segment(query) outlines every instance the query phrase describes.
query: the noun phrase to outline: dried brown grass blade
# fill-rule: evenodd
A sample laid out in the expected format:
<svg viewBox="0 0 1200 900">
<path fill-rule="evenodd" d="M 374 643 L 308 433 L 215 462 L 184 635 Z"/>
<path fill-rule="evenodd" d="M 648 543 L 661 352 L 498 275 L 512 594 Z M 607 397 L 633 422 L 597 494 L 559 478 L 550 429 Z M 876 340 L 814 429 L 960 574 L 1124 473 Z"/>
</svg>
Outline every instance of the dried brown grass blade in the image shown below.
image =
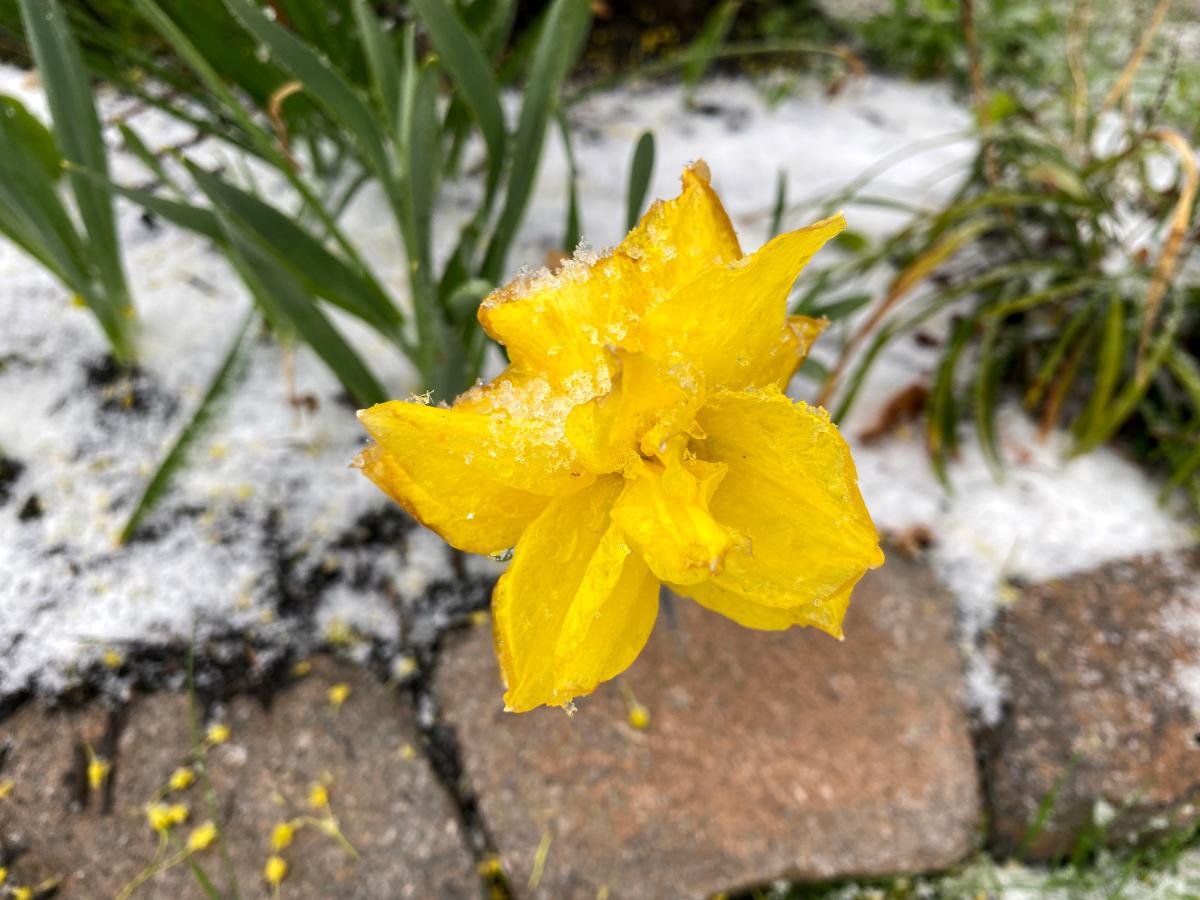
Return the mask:
<svg viewBox="0 0 1200 900">
<path fill-rule="evenodd" d="M 1130 88 L 1137 72 L 1149 51 L 1154 39 L 1165 20 L 1172 0 L 1159 0 L 1153 11 L 1149 22 L 1138 45 L 1130 57 L 1117 80 L 1106 96 L 1101 106 L 1101 113 L 1115 106 Z"/>
<path fill-rule="evenodd" d="M 1169 231 L 1161 253 L 1155 266 L 1146 298 L 1137 355 L 1136 374 L 1140 381 L 1144 376 L 1145 356 L 1164 297 L 1175 275 L 1200 184 L 1200 171 L 1197 166 L 1195 151 L 1185 138 L 1172 128 L 1156 128 L 1147 137 L 1171 147 L 1178 155 L 1184 178 L 1183 187 L 1169 219 Z"/>
<path fill-rule="evenodd" d="M 282 114 L 283 103 L 290 97 L 302 91 L 304 86 L 300 81 L 294 80 L 285 83 L 271 94 L 268 105 L 268 115 L 274 129 L 279 149 L 293 169 L 299 170 L 300 166 L 290 150 L 290 141 L 287 126 Z"/>
</svg>

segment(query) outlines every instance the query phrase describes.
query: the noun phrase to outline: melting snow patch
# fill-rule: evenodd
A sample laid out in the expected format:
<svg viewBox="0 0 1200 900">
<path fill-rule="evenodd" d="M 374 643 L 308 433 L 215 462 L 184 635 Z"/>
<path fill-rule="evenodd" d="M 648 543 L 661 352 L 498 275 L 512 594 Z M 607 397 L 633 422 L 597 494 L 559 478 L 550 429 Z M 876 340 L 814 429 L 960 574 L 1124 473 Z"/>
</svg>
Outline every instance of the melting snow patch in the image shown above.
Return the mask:
<svg viewBox="0 0 1200 900">
<path fill-rule="evenodd" d="M 929 529 L 936 539 L 930 552 L 935 571 L 957 598 L 962 632 L 968 655 L 968 689 L 971 702 L 989 723 L 997 720 L 1004 693 L 981 655 L 973 652 L 977 638 L 991 623 L 998 609 L 1016 596 L 1012 581 L 1042 581 L 1090 570 L 1110 561 L 1178 549 L 1195 540 L 1185 516 L 1157 503 L 1158 484 L 1112 448 L 1102 448 L 1085 456 L 1069 457 L 1070 436 L 1057 432 L 1040 441 L 1034 422 L 1012 409 L 1001 412 L 998 427 L 1006 464 L 998 480 L 973 436 L 966 439 L 960 456 L 949 468 L 951 493 L 944 493 L 934 475 L 920 436 L 896 437 L 855 451 L 862 491 L 879 528 L 896 534 L 918 525 Z"/>
</svg>

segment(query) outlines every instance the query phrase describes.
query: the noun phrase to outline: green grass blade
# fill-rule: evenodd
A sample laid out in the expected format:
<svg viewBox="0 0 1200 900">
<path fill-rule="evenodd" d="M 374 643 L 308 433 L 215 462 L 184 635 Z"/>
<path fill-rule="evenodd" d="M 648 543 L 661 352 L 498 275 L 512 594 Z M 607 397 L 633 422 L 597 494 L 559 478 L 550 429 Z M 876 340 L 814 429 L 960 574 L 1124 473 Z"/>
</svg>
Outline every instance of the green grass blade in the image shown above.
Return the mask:
<svg viewBox="0 0 1200 900">
<path fill-rule="evenodd" d="M 996 348 L 999 337 L 999 326 L 994 322 L 988 320 L 985 324 L 984 335 L 980 346 L 973 387 L 972 410 L 981 448 L 986 461 L 998 480 L 1002 477 L 1002 462 L 995 427 L 996 412 L 1000 394 L 999 376 L 1003 358 Z"/>
<path fill-rule="evenodd" d="M 371 6 L 366 0 L 354 0 L 353 9 L 360 40 L 364 48 L 371 77 L 371 85 L 377 103 L 383 111 L 390 133 L 394 135 L 399 134 L 399 102 L 401 82 L 400 69 L 397 63 L 395 48 Z"/>
<path fill-rule="evenodd" d="M 377 119 L 348 81 L 310 46 L 273 21 L 249 0 L 223 0 L 227 9 L 253 37 L 270 51 L 273 60 L 288 71 L 303 84 L 305 93 L 319 105 L 332 120 L 341 124 L 355 138 L 366 160 L 385 183 L 391 180 L 392 168 Z"/>
<path fill-rule="evenodd" d="M 438 67 L 430 63 L 422 67 L 418 75 L 413 96 L 411 127 L 406 143 L 408 180 L 412 207 L 412 219 L 418 262 L 432 280 L 432 228 L 433 212 L 438 188 L 439 166 L 439 128 L 437 114 L 438 84 Z"/>
<path fill-rule="evenodd" d="M 227 237 L 230 250 L 229 257 L 253 295 L 270 319 L 287 323 L 331 369 L 354 399 L 361 404 L 369 405 L 385 400 L 386 394 L 366 364 L 333 326 L 301 284 L 267 252 L 262 250 L 230 220 L 218 212 L 217 216 Z"/>
<path fill-rule="evenodd" d="M 780 169 L 777 174 L 775 193 L 767 239 L 767 241 L 781 233 L 783 220 L 787 206 L 788 178 L 786 170 Z"/>
<path fill-rule="evenodd" d="M 403 324 L 402 316 L 375 280 L 368 274 L 359 273 L 288 216 L 253 195 L 190 163 L 187 168 L 193 179 L 213 204 L 239 225 L 244 232 L 255 237 L 262 248 L 300 279 L 309 292 L 317 294 L 366 322 L 389 338 L 396 338 Z"/>
<path fill-rule="evenodd" d="M 170 200 L 148 189 L 125 186 L 109 180 L 109 188 L 113 193 L 141 206 L 146 210 L 186 230 L 192 231 L 220 244 L 224 243 L 225 237 L 216 218 L 210 210 L 187 202 Z M 79 169 L 80 173 L 86 177 L 97 179 L 105 177 L 87 170 Z"/>
<path fill-rule="evenodd" d="M 0 113 L 0 229 L 15 243 L 36 259 L 76 293 L 90 292 L 90 276 L 85 249 L 56 191 L 47 167 L 45 143 L 30 139 L 30 116 L 18 102 L 4 97 L 3 109 Z M 107 329 L 108 306 L 101 304 L 94 312 Z"/>
<path fill-rule="evenodd" d="M 1184 307 L 1183 292 L 1175 291 L 1172 309 L 1150 349 L 1142 375 L 1131 379 L 1122 390 L 1117 393 L 1103 415 L 1086 435 L 1078 441 L 1074 453 L 1079 454 L 1089 452 L 1111 437 L 1133 412 L 1151 384 L 1155 374 L 1162 365 L 1172 347 L 1183 318 Z"/>
<path fill-rule="evenodd" d="M 1077 438 L 1089 431 L 1108 405 L 1117 386 L 1125 360 L 1125 308 L 1121 296 L 1114 292 L 1109 299 L 1105 317 L 1101 326 L 1100 344 L 1094 377 L 1087 405 L 1077 420 L 1073 429 Z"/>
<path fill-rule="evenodd" d="M 273 137 L 262 127 L 256 123 L 225 83 L 216 69 L 182 29 L 152 0 L 131 0 L 134 6 L 172 49 L 196 75 L 206 90 L 217 102 L 222 111 L 232 119 L 245 134 L 258 154 L 282 170 L 291 168 L 276 147 Z"/>
<path fill-rule="evenodd" d="M 216 889 L 212 882 L 200 866 L 189 856 L 187 860 L 189 866 L 200 887 L 210 900 L 221 900 L 219 892 Z"/>
<path fill-rule="evenodd" d="M 46 181 L 57 182 L 63 171 L 62 161 L 53 134 L 15 98 L 7 95 L 0 95 L 0 113 L 7 138 L 14 146 L 21 145 L 23 153 L 40 164 Z"/>
<path fill-rule="evenodd" d="M 568 204 L 561 249 L 568 254 L 574 253 L 581 240 L 581 230 L 578 191 L 578 169 L 573 147 L 569 124 L 563 111 L 560 107 L 555 114 L 564 148 L 567 164 L 567 188 Z"/>
<path fill-rule="evenodd" d="M 453 7 L 444 0 L 411 0 L 411 4 L 428 33 L 442 64 L 451 75 L 458 89 L 472 110 L 487 148 L 491 171 L 498 175 L 503 162 L 507 137 L 501 104 L 491 62 L 476 38 L 456 14 Z"/>
<path fill-rule="evenodd" d="M 117 126 L 121 134 L 124 148 L 135 156 L 142 164 L 160 183 L 178 190 L 178 186 L 167 172 L 161 161 L 147 146 L 138 134 L 122 121 Z"/>
<path fill-rule="evenodd" d="M 562 83 L 578 57 L 590 26 L 591 14 L 587 0 L 554 0 L 547 13 L 541 36 L 533 54 L 512 152 L 513 165 L 510 170 L 504 205 L 489 244 L 482 271 L 483 277 L 493 282 L 499 282 L 507 262 L 507 257 L 528 205 L 543 147 L 548 118 L 557 100 Z"/>
<path fill-rule="evenodd" d="M 107 174 L 107 154 L 92 94 L 92 87 L 77 44 L 68 24 L 65 12 L 58 0 L 20 0 L 22 15 L 33 56 L 42 81 L 55 125 L 59 149 L 64 159 L 100 173 Z M 90 302 L 103 309 L 102 320 L 118 359 L 132 359 L 133 350 L 127 327 L 130 299 L 121 260 L 111 195 L 103 184 L 72 173 L 71 183 L 80 217 L 86 230 L 86 246 L 102 288 L 94 293 Z"/>
<path fill-rule="evenodd" d="M 254 315 L 251 309 L 235 331 L 234 337 L 200 402 L 155 470 L 120 532 L 118 542 L 123 544 L 130 540 L 154 505 L 164 494 L 175 474 L 186 461 L 189 451 L 204 432 L 211 421 L 219 402 L 244 375 L 244 352 L 245 338 Z"/>
<path fill-rule="evenodd" d="M 653 172 L 655 159 L 655 140 L 652 132 L 647 131 L 642 133 L 637 142 L 630 170 L 627 192 L 627 230 L 632 230 L 639 220 Z"/>
<path fill-rule="evenodd" d="M 959 360 L 978 323 L 977 316 L 962 320 L 954 329 L 935 373 L 930 393 L 927 415 L 929 446 L 933 467 L 942 485 L 949 486 L 946 464 L 950 456 L 956 452 L 958 444 L 957 424 L 958 418 L 958 407 L 955 394 L 955 377 Z"/>
<path fill-rule="evenodd" d="M 1164 485 L 1160 494 L 1160 500 L 1165 500 L 1171 493 L 1184 484 L 1194 475 L 1200 471 L 1200 446 L 1198 446 L 1175 467 L 1171 475 Z"/>
<path fill-rule="evenodd" d="M 816 318 L 825 318 L 831 321 L 837 321 L 848 317 L 871 302 L 873 298 L 870 294 L 857 294 L 819 306 L 815 306 L 808 309 L 804 314 Z"/>
<path fill-rule="evenodd" d="M 1181 347 L 1177 346 L 1170 349 L 1165 360 L 1166 367 L 1181 385 L 1187 393 L 1195 410 L 1200 414 L 1200 362 Z"/>
<path fill-rule="evenodd" d="M 1040 403 L 1054 376 L 1059 370 L 1063 359 L 1067 353 L 1075 344 L 1076 339 L 1093 320 L 1099 300 L 1092 297 L 1080 307 L 1060 330 L 1060 334 L 1044 358 L 1035 375 L 1032 383 L 1026 392 L 1024 400 L 1026 407 L 1031 409 Z"/>
<path fill-rule="evenodd" d="M 682 69 L 682 78 L 690 96 L 715 58 L 726 38 L 736 18 L 740 5 L 740 0 L 725 0 L 712 9 L 706 18 L 696 38 L 686 52 L 687 60 Z"/>
</svg>

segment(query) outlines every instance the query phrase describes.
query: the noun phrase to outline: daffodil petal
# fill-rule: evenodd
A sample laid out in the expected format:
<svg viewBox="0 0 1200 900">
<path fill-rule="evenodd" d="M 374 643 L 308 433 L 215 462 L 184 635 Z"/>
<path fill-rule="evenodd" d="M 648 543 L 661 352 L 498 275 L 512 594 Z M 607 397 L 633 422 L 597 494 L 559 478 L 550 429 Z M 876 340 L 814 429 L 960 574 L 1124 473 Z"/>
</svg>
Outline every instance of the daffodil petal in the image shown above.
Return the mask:
<svg viewBox="0 0 1200 900">
<path fill-rule="evenodd" d="M 837 638 L 842 639 L 842 623 L 848 607 L 853 585 L 826 598 L 791 607 L 773 607 L 758 603 L 740 593 L 723 588 L 717 582 L 709 581 L 689 586 L 670 585 L 674 591 L 692 599 L 701 605 L 730 619 L 745 627 L 762 630 L 784 630 L 797 625 L 815 627 Z"/>
<path fill-rule="evenodd" d="M 584 582 L 568 610 L 555 648 L 554 673 L 556 693 L 562 696 L 581 696 L 590 693 L 601 683 L 618 675 L 631 665 L 647 642 L 658 613 L 659 583 L 645 563 L 631 551 L 619 529 L 611 528 L 605 533 Z M 613 582 L 612 568 L 619 568 L 619 573 Z"/>
<path fill-rule="evenodd" d="M 786 388 L 799 365 L 803 362 L 816 339 L 829 324 L 828 320 L 796 315 L 788 317 L 783 339 L 774 349 L 761 367 L 761 375 L 758 380 L 761 386 L 774 385 L 782 390 Z"/>
<path fill-rule="evenodd" d="M 626 539 L 660 580 L 680 584 L 692 584 L 709 578 L 722 570 L 727 553 L 738 539 L 738 535 L 718 522 L 708 511 L 709 500 L 727 470 L 724 465 L 696 461 L 691 463 L 643 466 L 641 473 L 629 480 L 613 508 L 612 518 L 624 533 Z"/>
<path fill-rule="evenodd" d="M 611 352 L 612 390 L 576 407 L 568 415 L 565 432 L 568 440 L 578 453 L 580 462 L 594 472 L 605 473 L 628 469 L 639 464 L 639 446 L 646 456 L 655 455 L 671 437 L 691 427 L 696 409 L 703 403 L 703 387 L 699 376 L 683 367 L 665 373 L 651 356 L 619 350 Z"/>
<path fill-rule="evenodd" d="M 582 252 L 552 273 L 545 270 L 516 280 L 486 297 L 477 317 L 489 335 L 506 346 L 510 361 L 561 381 L 583 373 L 592 378 L 604 364 L 604 347 L 620 345 L 646 305 L 678 282 L 689 280 L 708 268 L 740 259 L 741 253 L 729 219 L 707 181 L 706 170 L 698 166 L 684 170 L 682 194 L 672 201 L 655 203 L 621 245 L 602 258 Z"/>
<path fill-rule="evenodd" d="M 531 417 L 517 418 L 502 410 L 487 413 L 429 406 L 418 402 L 392 401 L 359 412 L 360 421 L 378 444 L 361 455 L 357 462 L 367 476 L 419 520 L 456 547 L 471 552 L 492 553 L 511 547 L 525 526 L 539 514 L 554 493 L 581 489 L 594 478 L 576 465 L 572 448 L 541 420 Z"/>
<path fill-rule="evenodd" d="M 727 463 L 728 470 L 709 503 L 713 517 L 749 538 L 749 553 L 735 548 L 727 555 L 724 572 L 709 581 L 679 587 L 680 591 L 724 612 L 732 601 L 730 595 L 764 607 L 810 609 L 811 624 L 835 634 L 841 633 L 839 600 L 867 570 L 883 563 L 877 534 L 861 497 L 850 451 L 825 411 L 790 400 L 775 388 L 751 392 L 722 392 L 711 396 L 697 418 L 707 437 L 694 445 L 705 460 Z"/>
<path fill-rule="evenodd" d="M 734 262 L 742 257 L 742 252 L 728 216 L 711 185 L 707 165 L 700 162 L 685 168 L 682 177 L 682 191 L 678 197 L 667 201 L 655 201 L 618 248 L 618 252 L 637 261 L 641 273 L 659 289 L 690 280 L 709 268 Z M 643 309 L 650 297 L 637 298 L 637 310 Z"/>
<path fill-rule="evenodd" d="M 510 711 L 524 711 L 543 705 L 563 705 L 590 689 L 588 685 L 623 660 L 631 659 L 645 624 L 645 607 L 648 582 L 637 572 L 642 563 L 633 556 L 610 520 L 610 510 L 623 485 L 622 477 L 609 474 L 583 490 L 555 498 L 520 537 L 511 566 L 497 584 L 493 598 L 494 641 L 506 684 L 505 704 Z M 612 609 L 618 620 L 632 622 L 629 642 L 613 655 L 601 644 L 607 625 L 592 640 L 574 620 L 559 653 L 560 642 L 572 607 L 578 603 L 582 610 Z M 566 658 L 570 650 L 598 654 L 592 659 L 577 654 L 568 666 Z"/>
<path fill-rule="evenodd" d="M 370 479 L 411 515 L 456 548 L 472 553 L 496 553 L 514 546 L 525 528 L 549 502 L 548 497 L 511 488 L 487 479 L 464 480 L 457 478 L 423 488 L 380 445 L 375 444 L 363 451 L 354 463 Z"/>
<path fill-rule="evenodd" d="M 562 423 L 546 413 L 537 400 L 526 400 L 529 410 L 496 406 L 486 411 L 460 407 L 445 408 L 412 401 L 389 401 L 358 412 L 358 418 L 367 431 L 418 484 L 444 489 L 448 478 L 490 481 L 531 493 L 549 495 L 581 487 L 587 478 L 562 434 Z M 571 406 L 562 400 L 562 420 Z"/>
<path fill-rule="evenodd" d="M 754 254 L 734 263 L 706 271 L 680 286 L 641 315 L 635 337 L 637 346 L 667 362 L 684 360 L 703 372 L 710 389 L 742 389 L 779 383 L 785 370 L 789 377 L 798 360 L 802 340 L 793 323 L 786 322 L 787 297 L 799 273 L 820 248 L 846 226 L 841 214 L 775 238 Z"/>
</svg>

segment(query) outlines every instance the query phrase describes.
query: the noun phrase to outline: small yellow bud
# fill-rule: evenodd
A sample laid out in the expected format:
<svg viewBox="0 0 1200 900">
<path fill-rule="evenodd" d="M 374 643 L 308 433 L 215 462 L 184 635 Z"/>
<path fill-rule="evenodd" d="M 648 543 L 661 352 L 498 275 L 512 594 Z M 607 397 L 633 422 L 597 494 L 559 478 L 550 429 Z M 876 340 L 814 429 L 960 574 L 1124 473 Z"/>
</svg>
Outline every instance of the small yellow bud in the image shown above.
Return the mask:
<svg viewBox="0 0 1200 900">
<path fill-rule="evenodd" d="M 192 852 L 200 852 L 210 847 L 217 837 L 217 830 L 215 824 L 210 821 L 206 821 L 193 830 L 188 838 L 187 849 Z"/>
<path fill-rule="evenodd" d="M 284 849 L 290 845 L 293 839 L 295 828 L 290 822 L 282 822 L 275 825 L 272 831 L 271 838 L 271 849 L 277 851 Z"/>
<path fill-rule="evenodd" d="M 103 759 L 92 755 L 89 761 L 87 769 L 87 776 L 89 785 L 92 790 L 99 790 L 105 782 L 111 768 L 110 763 Z"/>
<path fill-rule="evenodd" d="M 271 886 L 278 885 L 286 876 L 288 867 L 286 861 L 277 855 L 273 855 L 268 858 L 264 871 L 264 878 Z"/>
<path fill-rule="evenodd" d="M 409 677 L 416 672 L 418 667 L 417 660 L 411 656 L 405 656 L 398 660 L 394 668 L 395 677 L 402 679 Z"/>
<path fill-rule="evenodd" d="M 335 647 L 345 647 L 353 644 L 355 639 L 354 632 L 346 622 L 339 618 L 332 618 L 326 628 L 325 637 L 329 644 Z"/>
<path fill-rule="evenodd" d="M 351 689 L 349 685 L 345 683 L 337 683 L 330 687 L 328 691 L 328 698 L 330 703 L 335 709 L 339 708 L 347 699 L 351 693 Z"/>
<path fill-rule="evenodd" d="M 33 892 L 31 888 L 25 887 L 17 887 L 12 889 L 12 900 L 32 900 L 33 896 Z"/>
<path fill-rule="evenodd" d="M 296 663 L 292 668 L 292 675 L 296 677 L 303 677 L 309 675 L 312 669 L 312 663 L 307 660 L 303 660 Z"/>
<path fill-rule="evenodd" d="M 2 779 L 0 782 L 0 800 L 7 799 L 13 792 L 15 788 L 15 782 L 11 779 Z"/>
<path fill-rule="evenodd" d="M 187 821 L 189 814 L 189 809 L 186 804 L 177 803 L 169 806 L 167 812 L 172 824 L 181 824 Z"/>
<path fill-rule="evenodd" d="M 208 727 L 206 734 L 207 739 L 210 744 L 216 745 L 224 743 L 230 738 L 230 730 L 227 725 L 220 723 L 214 723 Z"/>
<path fill-rule="evenodd" d="M 650 714 L 647 708 L 641 704 L 636 702 L 630 705 L 628 716 L 628 721 L 630 726 L 638 730 L 645 730 L 650 725 Z"/>
<path fill-rule="evenodd" d="M 499 858 L 495 855 L 489 855 L 480 861 L 478 865 L 478 870 L 480 874 L 486 877 L 496 877 L 503 873 L 502 867 Z"/>
<path fill-rule="evenodd" d="M 158 803 L 147 805 L 145 812 L 148 825 L 153 830 L 160 833 L 165 833 L 172 827 L 173 823 L 169 808 L 166 804 Z"/>
<path fill-rule="evenodd" d="M 322 809 L 328 806 L 329 802 L 329 798 L 327 789 L 323 784 L 315 783 L 310 789 L 308 800 L 311 807 L 318 809 Z"/>
<path fill-rule="evenodd" d="M 192 785 L 195 780 L 195 775 L 192 769 L 188 767 L 179 767 L 171 775 L 168 783 L 171 790 L 178 791 L 184 790 Z"/>
<path fill-rule="evenodd" d="M 108 649 L 103 653 L 102 658 L 103 664 L 110 669 L 118 669 L 124 664 L 124 657 L 120 652 L 114 649 Z"/>
<path fill-rule="evenodd" d="M 2 885 L 7 879 L 8 872 L 7 868 L 0 866 L 0 885 Z"/>
</svg>

